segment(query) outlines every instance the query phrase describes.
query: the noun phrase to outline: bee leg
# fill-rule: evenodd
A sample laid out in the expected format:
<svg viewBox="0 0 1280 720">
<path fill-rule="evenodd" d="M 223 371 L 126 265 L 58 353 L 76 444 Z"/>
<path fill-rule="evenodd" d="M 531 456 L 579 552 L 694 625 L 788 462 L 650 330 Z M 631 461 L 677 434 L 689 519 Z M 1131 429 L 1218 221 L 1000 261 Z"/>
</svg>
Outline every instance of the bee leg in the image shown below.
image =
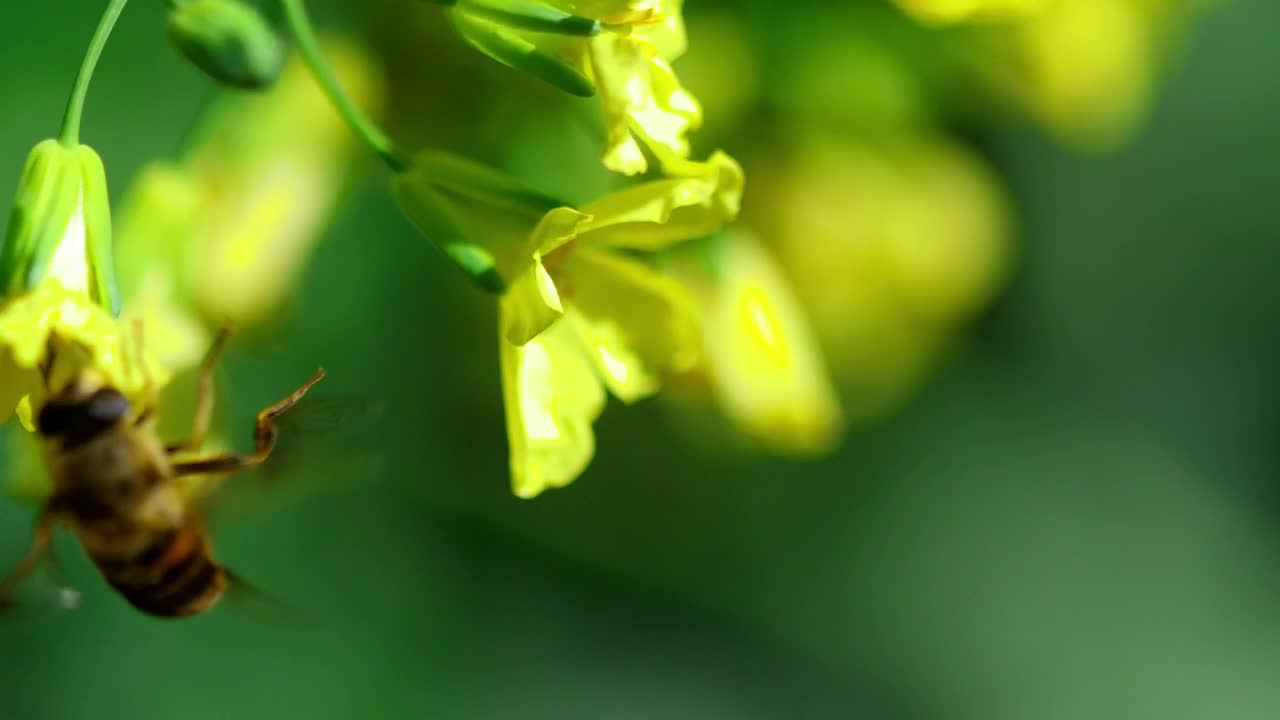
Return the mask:
<svg viewBox="0 0 1280 720">
<path fill-rule="evenodd" d="M 30 548 L 11 573 L 0 582 L 0 610 L 10 605 L 13 592 L 20 582 L 37 567 L 41 559 L 52 552 L 53 515 L 47 507 L 41 511 Z"/>
<path fill-rule="evenodd" d="M 278 428 L 274 420 L 289 410 L 317 383 L 326 376 L 323 369 L 318 369 L 314 376 L 300 387 L 281 400 L 258 413 L 255 434 L 255 452 L 246 455 L 229 454 L 198 460 L 173 463 L 174 476 L 179 476 L 212 473 L 227 473 L 246 469 L 259 465 L 268 459 L 274 449 L 278 435 Z"/>
<path fill-rule="evenodd" d="M 217 360 L 224 348 L 230 335 L 230 328 L 224 327 L 218 334 L 203 361 L 198 374 L 195 406 L 190 437 L 166 447 L 166 452 L 170 454 L 198 449 L 205 439 L 211 423 L 215 400 L 215 386 L 213 373 Z"/>
</svg>

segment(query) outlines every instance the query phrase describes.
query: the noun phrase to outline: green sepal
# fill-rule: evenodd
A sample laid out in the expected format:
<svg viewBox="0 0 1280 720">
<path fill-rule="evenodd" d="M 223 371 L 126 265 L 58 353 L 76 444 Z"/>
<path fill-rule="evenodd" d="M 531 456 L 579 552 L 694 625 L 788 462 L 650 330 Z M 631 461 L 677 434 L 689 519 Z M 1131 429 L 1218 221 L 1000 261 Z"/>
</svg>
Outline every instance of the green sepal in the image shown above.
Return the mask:
<svg viewBox="0 0 1280 720">
<path fill-rule="evenodd" d="M 394 176 L 392 182 L 393 195 L 401 209 L 423 236 L 430 240 L 458 267 L 483 289 L 494 294 L 505 293 L 506 284 L 495 257 L 489 250 L 469 240 L 456 215 L 450 208 L 445 196 L 431 187 L 429 183 L 411 168 Z"/>
<path fill-rule="evenodd" d="M 438 151 L 424 151 L 414 156 L 408 168 L 392 177 L 393 194 L 401 208 L 421 233 L 434 243 L 479 286 L 492 293 L 504 293 L 517 275 L 531 261 L 532 251 L 528 245 L 530 235 L 550 210 L 569 205 L 555 198 L 531 189 L 501 172 L 469 160 Z"/>
<path fill-rule="evenodd" d="M 514 178 L 493 168 L 463 157 L 441 151 L 428 150 L 417 153 L 411 162 L 417 171 L 430 178 L 432 183 L 462 195 L 513 211 L 527 213 L 539 217 L 554 208 L 570 205 L 566 201 L 530 188 Z"/>
<path fill-rule="evenodd" d="M 286 56 L 285 45 L 276 32 L 256 9 L 235 0 L 193 0 L 177 5 L 169 14 L 167 32 L 170 42 L 195 65 L 218 82 L 243 89 L 261 89 L 273 84 L 282 71 Z"/>
<path fill-rule="evenodd" d="M 117 315 L 119 311 L 119 295 L 115 277 L 109 200 L 104 166 L 96 152 L 86 144 L 69 148 L 54 140 L 45 140 L 35 146 L 29 156 L 20 181 L 0 254 L 0 278 L 5 297 L 37 287 L 48 274 L 55 254 L 78 210 L 83 213 L 88 293 L 91 299 Z"/>
<path fill-rule="evenodd" d="M 494 21 L 514 28 L 538 32 L 590 37 L 601 32 L 601 23 L 597 20 L 578 16 L 544 4 L 527 0 L 463 0 L 461 6 L 467 11 L 479 17 Z"/>
<path fill-rule="evenodd" d="M 120 314 L 121 302 L 115 269 L 111 212 L 105 168 L 100 156 L 88 146 L 81 145 L 76 149 L 81 170 L 83 207 L 86 237 L 86 249 L 92 281 L 91 297 L 115 316 Z"/>
<path fill-rule="evenodd" d="M 76 209 L 79 179 L 73 152 L 52 139 L 39 142 L 29 154 L 19 181 L 0 253 L 0 277 L 5 297 L 22 292 L 32 286 L 32 268 L 41 257 L 47 263 Z"/>
<path fill-rule="evenodd" d="M 596 92 L 595 86 L 589 78 L 559 58 L 538 48 L 533 42 L 521 36 L 517 30 L 510 28 L 470 11 L 467 6 L 459 5 L 449 10 L 447 14 L 454 29 L 466 42 L 490 57 L 510 67 L 527 72 L 570 94 L 582 97 L 593 97 Z"/>
</svg>

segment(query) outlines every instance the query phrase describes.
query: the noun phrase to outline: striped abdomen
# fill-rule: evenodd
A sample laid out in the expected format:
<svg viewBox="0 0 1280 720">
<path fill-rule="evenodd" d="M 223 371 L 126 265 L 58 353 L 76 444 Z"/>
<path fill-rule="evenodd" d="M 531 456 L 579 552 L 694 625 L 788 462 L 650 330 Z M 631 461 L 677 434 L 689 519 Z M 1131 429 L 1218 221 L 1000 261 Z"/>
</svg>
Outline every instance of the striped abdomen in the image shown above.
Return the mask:
<svg viewBox="0 0 1280 720">
<path fill-rule="evenodd" d="M 91 558 L 111 586 L 140 611 L 158 617 L 172 618 L 183 617 L 206 611 L 216 604 L 226 590 L 229 579 L 223 567 L 213 558 L 207 537 L 198 523 L 189 519 L 173 529 L 154 532 L 142 542 L 137 544 L 138 550 L 126 556 L 109 553 L 104 545 L 97 552 L 86 543 Z"/>
</svg>

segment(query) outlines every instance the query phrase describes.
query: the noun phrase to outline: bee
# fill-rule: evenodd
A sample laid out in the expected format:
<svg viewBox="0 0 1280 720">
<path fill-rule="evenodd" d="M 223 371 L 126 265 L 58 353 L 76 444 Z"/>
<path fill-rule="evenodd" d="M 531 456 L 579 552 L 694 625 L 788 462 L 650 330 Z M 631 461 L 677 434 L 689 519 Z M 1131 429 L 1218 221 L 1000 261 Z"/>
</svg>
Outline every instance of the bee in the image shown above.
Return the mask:
<svg viewBox="0 0 1280 720">
<path fill-rule="evenodd" d="M 153 423 L 154 407 L 145 407 L 136 412 L 127 398 L 92 369 L 80 370 L 66 385 L 50 391 L 37 416 L 37 428 L 53 490 L 41 509 L 31 548 L 0 587 L 0 601 L 51 552 L 52 530 L 61 524 L 71 530 L 108 584 L 141 612 L 161 618 L 187 617 L 210 610 L 239 579 L 217 560 L 201 517 L 175 481 L 182 476 L 238 472 L 262 464 L 272 453 L 279 433 L 275 420 L 290 409 L 324 376 L 323 368 L 292 393 L 258 413 L 252 454 L 221 454 L 189 461 L 176 456 L 199 449 L 209 429 L 214 403 L 213 367 L 229 336 L 224 329 L 207 354 L 198 374 L 195 409 L 189 438 L 166 446 L 158 437 Z"/>
</svg>

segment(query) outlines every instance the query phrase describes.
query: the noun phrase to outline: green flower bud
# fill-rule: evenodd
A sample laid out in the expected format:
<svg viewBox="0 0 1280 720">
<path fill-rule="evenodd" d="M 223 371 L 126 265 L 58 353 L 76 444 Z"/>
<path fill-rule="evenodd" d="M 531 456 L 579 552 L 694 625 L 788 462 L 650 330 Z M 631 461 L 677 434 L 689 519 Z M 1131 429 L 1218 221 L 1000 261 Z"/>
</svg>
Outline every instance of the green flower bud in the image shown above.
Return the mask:
<svg viewBox="0 0 1280 720">
<path fill-rule="evenodd" d="M 180 52 L 207 74 L 221 83 L 246 89 L 261 89 L 273 83 L 281 72 L 286 54 L 283 42 L 267 22 L 255 9 L 234 0 L 192 0 L 178 5 L 170 14 L 168 24 L 168 37 Z"/>
<path fill-rule="evenodd" d="M 442 249 L 447 256 L 485 290 L 495 293 L 504 293 L 528 253 L 526 245 L 529 234 L 549 211 L 569 204 L 528 188 L 500 172 L 465 159 L 438 152 L 423 152 L 414 157 L 410 167 L 393 177 L 393 193 L 401 208 L 421 233 Z"/>
<path fill-rule="evenodd" d="M 35 146 L 29 156 L 20 181 L 0 252 L 0 290 L 6 298 L 35 288 L 47 278 L 57 279 L 66 290 L 84 292 L 90 299 L 114 313 L 120 309 L 113 264 L 110 208 L 104 167 L 97 153 L 85 145 L 65 146 L 54 140 L 45 140 Z"/>
</svg>

